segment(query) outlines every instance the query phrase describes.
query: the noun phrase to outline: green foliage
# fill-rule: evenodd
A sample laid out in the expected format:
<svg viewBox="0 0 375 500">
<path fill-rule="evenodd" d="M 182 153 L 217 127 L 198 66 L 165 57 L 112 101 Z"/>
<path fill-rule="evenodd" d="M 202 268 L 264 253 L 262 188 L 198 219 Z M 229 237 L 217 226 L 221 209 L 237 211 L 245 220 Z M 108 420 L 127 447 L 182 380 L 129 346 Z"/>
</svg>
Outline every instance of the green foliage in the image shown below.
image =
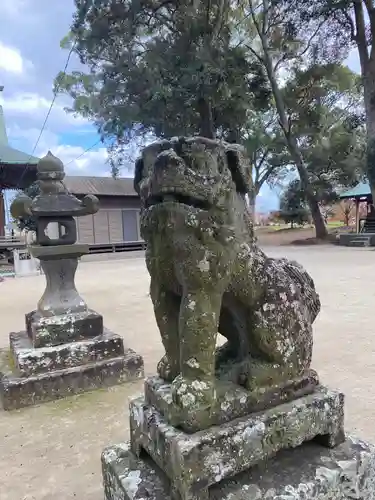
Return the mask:
<svg viewBox="0 0 375 500">
<path fill-rule="evenodd" d="M 303 225 L 309 221 L 309 212 L 306 205 L 305 195 L 301 186 L 300 180 L 294 179 L 289 184 L 280 197 L 279 218 L 288 224 L 296 224 Z"/>
<path fill-rule="evenodd" d="M 36 231 L 36 223 L 35 218 L 31 216 L 26 216 L 28 217 L 24 217 L 14 220 L 20 230 L 31 231 Z M 21 193 L 25 194 L 31 198 L 33 198 L 40 194 L 40 190 L 38 181 L 36 181 L 27 188 L 20 192 Z"/>
<path fill-rule="evenodd" d="M 242 140 L 253 167 L 253 193 L 250 193 L 250 202 L 255 205 L 255 199 L 264 183 L 268 183 L 271 186 L 278 185 L 283 182 L 290 169 L 290 158 L 287 152 L 285 141 L 278 123 L 277 116 L 274 109 L 263 112 L 257 112 L 249 113 L 249 119 L 246 125 L 243 129 L 243 138 Z"/>
<path fill-rule="evenodd" d="M 375 194 L 375 156 L 374 152 L 375 136 L 375 62 L 373 41 L 375 36 L 375 10 L 374 1 L 368 0 L 274 0 L 285 7 L 285 6 L 309 27 L 320 23 L 325 34 L 326 43 L 335 48 L 337 53 L 348 53 L 353 47 L 357 48 L 359 57 L 364 95 L 364 108 L 367 125 L 367 141 L 365 170 L 373 192 Z"/>
<path fill-rule="evenodd" d="M 296 137 L 304 162 L 310 184 L 319 203 L 331 203 L 334 199 L 338 188 L 352 186 L 363 178 L 365 167 L 365 157 L 366 151 L 364 121 L 362 113 L 362 100 L 359 77 L 344 66 L 330 63 L 325 65 L 312 65 L 306 71 L 299 70 L 295 71 L 294 79 L 288 82 L 284 90 L 284 96 L 289 122 L 290 129 Z"/>
<path fill-rule="evenodd" d="M 201 134 L 210 137 L 215 136 L 244 143 L 252 160 L 254 177 L 254 199 L 264 182 L 274 185 L 284 181 L 291 169 L 297 168 L 312 214 L 318 202 L 315 196 L 326 199 L 335 193 L 337 186 L 352 185 L 360 177 L 363 166 L 363 118 L 360 113 L 361 103 L 361 83 L 353 73 L 339 62 L 347 54 L 348 43 L 337 43 L 341 35 L 334 36 L 327 20 L 335 8 L 344 13 L 338 2 L 297 0 L 225 1 L 182 3 L 175 0 L 95 0 L 75 0 L 76 10 L 70 32 L 61 42 L 62 47 L 69 50 L 72 46 L 89 71 L 58 75 L 60 90 L 74 98 L 71 111 L 94 121 L 102 137 L 108 140 L 113 173 L 117 175 L 124 160 L 124 145 L 139 138 L 146 140 L 151 136 L 164 137 Z"/>
<path fill-rule="evenodd" d="M 75 49 L 82 62 L 89 67 L 91 73 L 75 72 L 62 76 L 61 90 L 73 97 L 73 107 L 69 110 L 94 120 L 103 137 L 112 138 L 118 146 L 140 135 L 152 134 L 161 137 L 199 133 L 208 137 L 217 136 L 237 139 L 255 98 L 263 105 L 267 105 L 268 90 L 262 87 L 264 76 L 259 65 L 248 59 L 244 48 L 234 42 L 231 32 L 231 6 L 223 0 L 188 4 L 173 0 L 160 2 L 153 0 L 140 1 L 134 0 L 104 0 L 94 3 L 83 0 L 75 0 L 76 14 L 70 31 L 76 40 Z M 67 47 L 69 38 L 62 44 Z"/>
</svg>

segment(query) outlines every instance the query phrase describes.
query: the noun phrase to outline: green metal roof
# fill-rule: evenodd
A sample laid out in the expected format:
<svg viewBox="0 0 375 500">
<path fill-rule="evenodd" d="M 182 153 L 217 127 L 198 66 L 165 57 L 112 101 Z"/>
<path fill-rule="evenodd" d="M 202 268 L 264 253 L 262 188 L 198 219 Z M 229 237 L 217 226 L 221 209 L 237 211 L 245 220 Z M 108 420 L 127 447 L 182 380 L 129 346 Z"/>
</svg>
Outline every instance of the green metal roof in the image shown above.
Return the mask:
<svg viewBox="0 0 375 500">
<path fill-rule="evenodd" d="M 355 186 L 355 187 L 341 193 L 339 197 L 341 198 L 339 199 L 356 198 L 363 198 L 367 197 L 371 195 L 371 191 L 370 187 L 368 183 L 360 183 Z"/>
<path fill-rule="evenodd" d="M 36 180 L 36 169 L 39 159 L 35 157 L 13 148 L 9 145 L 6 128 L 3 110 L 2 106 L 0 106 L 0 191 L 3 189 L 23 189 Z"/>
<path fill-rule="evenodd" d="M 0 106 L 0 164 L 21 165 L 36 165 L 40 159 L 29 155 L 9 146 L 5 123 L 4 115 L 2 106 Z"/>
</svg>

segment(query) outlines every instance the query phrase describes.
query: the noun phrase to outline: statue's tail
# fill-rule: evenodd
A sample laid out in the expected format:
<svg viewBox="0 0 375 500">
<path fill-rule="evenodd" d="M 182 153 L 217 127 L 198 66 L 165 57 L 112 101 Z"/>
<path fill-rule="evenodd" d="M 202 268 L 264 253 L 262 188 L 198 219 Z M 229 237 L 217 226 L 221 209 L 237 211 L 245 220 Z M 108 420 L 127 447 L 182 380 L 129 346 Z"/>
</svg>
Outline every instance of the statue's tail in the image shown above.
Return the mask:
<svg viewBox="0 0 375 500">
<path fill-rule="evenodd" d="M 295 284 L 299 287 L 304 301 L 311 315 L 311 324 L 315 320 L 321 309 L 321 304 L 319 295 L 316 291 L 314 282 L 312 278 L 302 266 L 298 262 L 285 259 L 280 259 L 285 270 L 293 280 Z"/>
</svg>

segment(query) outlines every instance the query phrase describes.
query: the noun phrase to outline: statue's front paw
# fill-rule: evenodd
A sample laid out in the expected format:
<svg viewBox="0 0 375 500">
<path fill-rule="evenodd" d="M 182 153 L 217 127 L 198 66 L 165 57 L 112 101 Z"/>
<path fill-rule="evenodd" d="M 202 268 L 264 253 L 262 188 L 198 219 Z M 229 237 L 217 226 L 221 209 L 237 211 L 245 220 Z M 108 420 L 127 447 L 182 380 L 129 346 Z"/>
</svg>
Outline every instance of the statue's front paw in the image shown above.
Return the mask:
<svg viewBox="0 0 375 500">
<path fill-rule="evenodd" d="M 164 355 L 162 359 L 159 362 L 157 366 L 157 371 L 159 375 L 162 379 L 166 381 L 171 382 L 178 376 L 179 372 L 178 367 L 171 364 L 167 355 Z"/>
<path fill-rule="evenodd" d="M 211 406 L 214 400 L 215 392 L 213 383 L 200 380 L 192 380 L 184 378 L 181 374 L 172 382 L 172 396 L 175 404 L 186 410 L 194 408 Z"/>
</svg>

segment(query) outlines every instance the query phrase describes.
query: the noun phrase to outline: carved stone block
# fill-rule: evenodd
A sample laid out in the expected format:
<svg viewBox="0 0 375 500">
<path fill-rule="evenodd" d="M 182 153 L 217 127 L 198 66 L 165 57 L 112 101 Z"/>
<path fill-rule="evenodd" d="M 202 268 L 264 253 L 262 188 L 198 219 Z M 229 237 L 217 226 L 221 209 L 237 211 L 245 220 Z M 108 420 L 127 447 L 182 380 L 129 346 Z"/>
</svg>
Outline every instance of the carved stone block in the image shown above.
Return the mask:
<svg viewBox="0 0 375 500">
<path fill-rule="evenodd" d="M 265 460 L 242 474 L 213 486 L 205 498 L 212 500 L 373 500 L 375 488 L 375 446 L 348 436 L 346 441 L 333 450 L 325 448 L 316 443 L 305 443 L 297 448 L 280 452 L 273 458 Z M 128 444 L 124 443 L 105 449 L 102 455 L 102 466 L 104 482 L 105 500 L 173 500 L 168 479 L 148 460 L 138 458 L 131 452 Z M 201 496 L 192 493 L 188 500 L 201 500 Z"/>
<path fill-rule="evenodd" d="M 171 384 L 158 377 L 147 378 L 145 382 L 145 396 L 146 402 L 155 407 L 172 426 L 179 427 L 186 432 L 190 433 L 205 429 L 213 425 L 219 425 L 254 412 L 261 411 L 312 393 L 319 383 L 317 373 L 313 370 L 307 370 L 305 374 L 297 379 L 282 383 L 276 384 L 267 390 L 259 389 L 250 392 L 240 386 L 227 382 L 217 381 L 216 388 L 216 398 L 213 406 L 202 411 L 198 408 L 192 408 L 186 411 L 173 401 Z"/>
<path fill-rule="evenodd" d="M 68 313 L 46 317 L 35 311 L 29 314 L 26 319 L 27 333 L 32 340 L 35 347 L 43 347 L 56 346 L 62 344 L 96 337 L 102 334 L 103 330 L 103 316 L 92 310 L 87 310 L 82 312 Z"/>
<path fill-rule="evenodd" d="M 140 456 L 143 449 L 167 476 L 171 482 L 172 491 L 179 492 L 172 498 L 186 500 L 208 500 L 208 487 L 246 470 L 283 449 L 299 447 L 303 442 L 318 438 L 321 442 L 330 447 L 338 445 L 345 439 L 343 428 L 343 408 L 344 398 L 342 394 L 320 386 L 314 393 L 265 411 L 256 413 L 192 434 L 187 434 L 168 424 L 154 407 L 147 405 L 141 398 L 130 402 L 131 445 L 133 452 Z"/>
</svg>

